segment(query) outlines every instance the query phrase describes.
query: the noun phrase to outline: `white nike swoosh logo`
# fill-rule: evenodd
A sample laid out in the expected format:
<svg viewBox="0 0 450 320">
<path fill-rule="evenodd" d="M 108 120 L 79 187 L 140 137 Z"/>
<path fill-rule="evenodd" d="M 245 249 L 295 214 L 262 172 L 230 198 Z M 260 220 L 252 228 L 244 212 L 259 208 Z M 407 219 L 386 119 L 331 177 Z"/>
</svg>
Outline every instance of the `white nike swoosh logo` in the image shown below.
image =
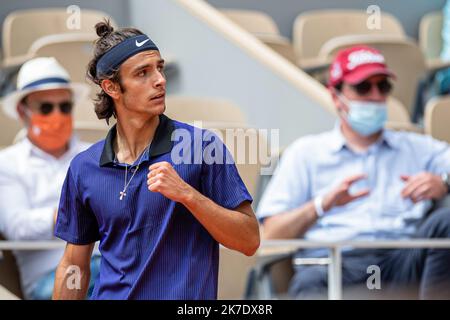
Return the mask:
<svg viewBox="0 0 450 320">
<path fill-rule="evenodd" d="M 135 43 L 137 47 L 140 47 L 148 41 L 151 39 L 147 39 L 141 42 L 138 42 L 136 39 Z"/>
</svg>

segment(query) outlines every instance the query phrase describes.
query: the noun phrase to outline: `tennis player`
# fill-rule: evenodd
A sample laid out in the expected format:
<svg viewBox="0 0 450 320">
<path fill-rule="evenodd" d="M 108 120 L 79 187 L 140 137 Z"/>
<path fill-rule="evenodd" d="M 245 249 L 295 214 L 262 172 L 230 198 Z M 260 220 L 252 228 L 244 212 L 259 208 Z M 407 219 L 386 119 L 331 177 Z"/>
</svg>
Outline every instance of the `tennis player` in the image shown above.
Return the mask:
<svg viewBox="0 0 450 320">
<path fill-rule="evenodd" d="M 90 277 L 89 262 L 96 241 L 100 241 L 99 248 L 102 255 L 99 275 L 95 283 L 92 299 L 215 299 L 217 295 L 219 243 L 249 256 L 254 254 L 260 243 L 258 224 L 251 206 L 252 199 L 238 173 L 235 164 L 225 160 L 231 156 L 220 140 L 211 133 L 171 119 L 164 115 L 165 107 L 166 81 L 164 74 L 164 62 L 157 47 L 149 37 L 136 29 L 128 28 L 116 30 L 107 21 L 96 24 L 96 32 L 100 38 L 96 41 L 94 56 L 88 67 L 88 76 L 102 88 L 94 105 L 98 118 L 109 120 L 113 115 L 118 121 L 110 130 L 106 138 L 75 157 L 70 166 L 63 186 L 54 235 L 68 242 L 57 271 L 53 299 L 85 299 Z M 172 138 L 181 132 L 190 134 L 191 140 L 183 140 L 183 162 L 174 152 L 177 143 Z M 201 130 L 203 139 L 193 139 L 195 130 Z M 194 154 L 195 150 L 201 150 L 202 159 L 198 162 L 198 154 Z M 73 278 L 79 274 L 79 283 Z"/>
</svg>

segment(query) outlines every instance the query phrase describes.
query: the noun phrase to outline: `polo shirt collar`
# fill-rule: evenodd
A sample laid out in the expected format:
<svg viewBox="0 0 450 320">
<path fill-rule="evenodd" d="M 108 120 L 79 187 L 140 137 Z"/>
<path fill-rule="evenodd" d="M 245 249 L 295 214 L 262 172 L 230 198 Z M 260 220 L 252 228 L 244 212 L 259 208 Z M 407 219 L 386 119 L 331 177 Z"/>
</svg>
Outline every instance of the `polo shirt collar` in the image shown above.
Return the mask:
<svg viewBox="0 0 450 320">
<path fill-rule="evenodd" d="M 149 159 L 157 156 L 171 151 L 173 146 L 173 142 L 171 138 L 173 132 L 175 128 L 172 120 L 163 114 L 158 117 L 160 121 L 156 130 L 153 140 L 149 149 Z M 116 136 L 116 125 L 114 125 L 109 131 L 106 137 L 102 153 L 100 159 L 100 167 L 105 166 L 114 162 L 115 155 L 114 150 L 114 140 Z"/>
</svg>

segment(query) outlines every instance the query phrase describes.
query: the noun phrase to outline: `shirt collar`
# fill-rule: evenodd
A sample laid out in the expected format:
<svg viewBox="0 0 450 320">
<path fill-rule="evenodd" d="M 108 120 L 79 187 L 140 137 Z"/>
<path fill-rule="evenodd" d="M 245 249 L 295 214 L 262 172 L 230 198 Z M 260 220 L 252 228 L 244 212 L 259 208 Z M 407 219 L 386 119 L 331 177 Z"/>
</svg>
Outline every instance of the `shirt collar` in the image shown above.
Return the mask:
<svg viewBox="0 0 450 320">
<path fill-rule="evenodd" d="M 340 121 L 336 121 L 334 128 L 331 132 L 331 136 L 329 140 L 330 145 L 330 149 L 333 153 L 341 151 L 346 145 L 346 141 L 341 131 L 340 125 Z"/>
<path fill-rule="evenodd" d="M 392 131 L 388 129 L 385 129 L 384 128 L 382 137 L 385 144 L 389 146 L 390 148 L 394 149 L 398 149 L 400 146 L 400 142 L 397 135 Z"/>
<path fill-rule="evenodd" d="M 171 137 L 174 130 L 174 125 L 172 120 L 163 114 L 162 113 L 159 117 L 160 122 L 157 128 L 152 142 L 148 152 L 149 152 L 148 156 L 149 158 L 157 156 L 171 151 L 173 144 Z M 114 162 L 115 155 L 114 150 L 114 140 L 116 136 L 116 125 L 114 125 L 109 131 L 106 137 L 105 142 L 102 153 L 100 159 L 100 167 L 105 166 Z"/>
<path fill-rule="evenodd" d="M 347 147 L 346 144 L 346 140 L 342 133 L 340 126 L 340 121 L 337 121 L 331 133 L 331 137 L 329 138 L 330 146 L 331 151 L 336 153 Z M 393 149 L 399 148 L 398 140 L 396 136 L 392 131 L 384 128 L 382 134 L 380 138 L 375 144 L 381 145 L 384 144 Z"/>
</svg>

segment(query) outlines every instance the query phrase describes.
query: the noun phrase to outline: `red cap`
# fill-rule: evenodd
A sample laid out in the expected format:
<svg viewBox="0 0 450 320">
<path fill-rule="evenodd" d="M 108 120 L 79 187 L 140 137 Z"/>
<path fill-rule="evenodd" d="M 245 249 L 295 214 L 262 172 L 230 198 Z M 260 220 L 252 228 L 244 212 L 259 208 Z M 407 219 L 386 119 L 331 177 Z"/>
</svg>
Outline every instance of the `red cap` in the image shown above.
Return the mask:
<svg viewBox="0 0 450 320">
<path fill-rule="evenodd" d="M 386 66 L 384 57 L 378 50 L 364 45 L 359 45 L 339 51 L 336 55 L 334 60 L 329 70 L 329 77 L 328 86 L 335 86 L 342 82 L 345 82 L 351 84 L 357 84 L 374 75 L 386 75 L 392 77 L 396 77 Z"/>
</svg>

